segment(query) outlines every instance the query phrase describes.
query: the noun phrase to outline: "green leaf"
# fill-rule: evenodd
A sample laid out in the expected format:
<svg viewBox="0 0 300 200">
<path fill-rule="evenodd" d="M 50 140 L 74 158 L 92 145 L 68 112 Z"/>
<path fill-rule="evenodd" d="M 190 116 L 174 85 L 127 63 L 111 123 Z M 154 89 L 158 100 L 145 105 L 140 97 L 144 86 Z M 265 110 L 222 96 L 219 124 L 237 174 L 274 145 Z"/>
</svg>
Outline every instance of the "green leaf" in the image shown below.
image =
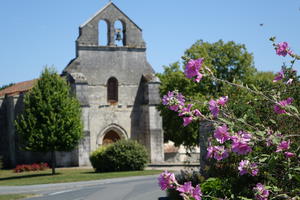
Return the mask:
<svg viewBox="0 0 300 200">
<path fill-rule="evenodd" d="M 263 136 L 262 137 L 266 134 L 265 133 L 264 131 L 256 131 L 255 134 L 259 136 Z"/>
<path fill-rule="evenodd" d="M 261 163 L 265 162 L 268 158 L 269 157 L 263 157 L 265 158 L 260 158 L 259 161 Z"/>
<path fill-rule="evenodd" d="M 227 124 L 227 125 L 231 125 L 231 126 L 235 124 L 233 122 L 228 120 L 224 118 L 219 118 L 219 120 Z"/>
<path fill-rule="evenodd" d="M 238 196 L 238 199 L 243 200 L 253 200 L 248 198 L 247 197 L 239 196 Z"/>
<path fill-rule="evenodd" d="M 289 105 L 288 108 L 289 108 L 298 114 L 299 114 L 299 113 L 298 109 L 294 106 Z"/>
</svg>

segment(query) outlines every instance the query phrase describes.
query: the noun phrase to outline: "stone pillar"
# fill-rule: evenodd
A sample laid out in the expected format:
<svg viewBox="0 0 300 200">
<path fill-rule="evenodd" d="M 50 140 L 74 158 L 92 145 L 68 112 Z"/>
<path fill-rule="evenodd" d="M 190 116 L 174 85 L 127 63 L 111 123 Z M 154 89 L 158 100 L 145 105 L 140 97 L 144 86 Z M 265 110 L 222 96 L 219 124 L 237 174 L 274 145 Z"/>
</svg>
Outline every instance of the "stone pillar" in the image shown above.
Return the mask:
<svg viewBox="0 0 300 200">
<path fill-rule="evenodd" d="M 115 29 L 114 24 L 110 23 L 109 22 L 108 37 L 109 35 L 108 39 L 108 42 L 109 46 L 115 46 Z"/>
<path fill-rule="evenodd" d="M 15 128 L 14 124 L 15 118 L 15 110 L 14 97 L 12 96 L 7 96 L 6 99 L 6 108 L 7 126 L 7 131 L 8 135 L 7 136 L 8 148 L 9 162 L 10 167 L 15 167 L 16 163 L 16 147 L 15 140 L 16 142 L 15 135 Z"/>
<path fill-rule="evenodd" d="M 90 159 L 89 161 L 90 149 L 90 132 L 88 131 L 84 131 L 83 133 L 83 137 L 80 142 L 78 148 L 78 158 L 79 156 L 78 165 L 81 166 L 91 166 Z"/>
<path fill-rule="evenodd" d="M 159 90 L 160 80 L 156 77 L 154 77 L 154 79 L 150 81 L 146 84 L 146 91 L 148 104 L 149 126 L 150 148 L 150 155 L 151 163 L 163 163 L 164 161 L 164 153 L 163 142 L 164 140 L 162 124 L 162 117 L 161 117 L 159 112 L 156 107 L 160 103 Z"/>
<path fill-rule="evenodd" d="M 71 84 L 72 88 L 72 92 L 74 92 L 81 105 L 81 117 L 83 125 L 83 137 L 79 143 L 78 147 L 74 153 L 75 156 L 77 156 L 77 165 L 80 166 L 89 166 L 91 165 L 89 159 L 91 143 L 90 138 L 89 116 L 89 110 L 90 108 L 88 96 L 88 83 L 85 76 L 81 73 L 71 73 L 71 80 L 73 83 Z"/>
<path fill-rule="evenodd" d="M 83 83 L 76 85 L 76 95 L 79 100 L 81 104 L 81 111 L 83 126 L 83 137 L 79 144 L 78 149 L 78 165 L 81 166 L 89 166 L 91 165 L 89 159 L 89 157 L 91 149 L 91 143 L 89 121 L 89 108 L 90 110 L 88 99 L 88 85 L 87 83 L 81 84 Z"/>
<path fill-rule="evenodd" d="M 214 130 L 214 127 L 212 122 L 205 120 L 204 120 L 200 122 L 199 134 L 199 138 L 200 156 L 200 172 L 203 173 L 204 173 L 204 170 L 207 164 L 207 157 L 206 159 L 207 153 L 208 141 L 208 137 L 211 136 Z"/>
</svg>

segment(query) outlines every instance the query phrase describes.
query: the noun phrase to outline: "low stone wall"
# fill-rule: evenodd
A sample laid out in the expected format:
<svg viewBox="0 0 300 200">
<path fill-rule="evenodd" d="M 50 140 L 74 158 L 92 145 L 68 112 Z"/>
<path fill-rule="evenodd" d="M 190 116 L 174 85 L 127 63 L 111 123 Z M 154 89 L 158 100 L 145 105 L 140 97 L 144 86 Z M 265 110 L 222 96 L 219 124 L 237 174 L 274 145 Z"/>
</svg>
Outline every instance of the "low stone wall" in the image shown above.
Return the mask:
<svg viewBox="0 0 300 200">
<path fill-rule="evenodd" d="M 165 153 L 165 162 L 168 163 L 199 163 L 200 157 L 200 153 L 191 153 L 188 155 L 185 153 L 175 152 L 171 152 L 169 153 Z"/>
</svg>

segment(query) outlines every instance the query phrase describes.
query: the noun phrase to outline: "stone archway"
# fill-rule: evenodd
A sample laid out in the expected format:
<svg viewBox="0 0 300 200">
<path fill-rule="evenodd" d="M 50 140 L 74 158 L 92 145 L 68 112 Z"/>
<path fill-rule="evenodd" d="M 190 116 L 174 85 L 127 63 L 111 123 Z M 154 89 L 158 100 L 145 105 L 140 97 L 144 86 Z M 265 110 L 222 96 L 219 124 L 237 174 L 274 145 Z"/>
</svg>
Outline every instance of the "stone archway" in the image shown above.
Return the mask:
<svg viewBox="0 0 300 200">
<path fill-rule="evenodd" d="M 97 146 L 99 146 L 107 144 L 113 143 L 121 139 L 128 139 L 128 136 L 126 131 L 120 126 L 116 124 L 110 124 L 99 133 L 97 137 Z"/>
</svg>

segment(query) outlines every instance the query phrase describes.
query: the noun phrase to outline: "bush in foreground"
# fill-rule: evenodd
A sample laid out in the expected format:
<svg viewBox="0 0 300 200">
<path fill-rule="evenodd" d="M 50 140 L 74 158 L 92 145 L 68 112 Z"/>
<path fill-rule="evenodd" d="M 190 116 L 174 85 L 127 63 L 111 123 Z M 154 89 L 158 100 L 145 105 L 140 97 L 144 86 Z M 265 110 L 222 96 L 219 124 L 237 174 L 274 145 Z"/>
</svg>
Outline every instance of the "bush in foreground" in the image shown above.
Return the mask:
<svg viewBox="0 0 300 200">
<path fill-rule="evenodd" d="M 101 147 L 91 154 L 90 159 L 92 165 L 96 172 L 102 172 L 123 171 L 128 171 L 143 170 L 148 160 L 148 155 L 146 150 L 144 146 L 135 141 L 129 140 L 120 140 L 113 144 L 108 146 Z"/>
<path fill-rule="evenodd" d="M 247 120 L 247 114 L 241 118 L 234 115 L 231 109 L 227 106 L 227 102 L 231 100 L 231 96 L 223 96 L 204 103 L 211 112 L 205 115 L 192 105 L 197 102 L 186 98 L 177 90 L 174 91 L 169 91 L 167 95 L 163 96 L 162 103 L 171 110 L 176 112 L 183 120 L 183 126 L 186 126 L 194 121 L 203 122 L 204 125 L 209 122 L 214 130 L 208 139 L 207 156 L 209 168 L 201 170 L 207 179 L 204 183 L 200 183 L 193 185 L 192 181 L 188 180 L 182 184 L 176 178 L 174 174 L 166 171 L 160 174 L 159 179 L 159 184 L 162 190 L 172 189 L 177 191 L 184 200 L 203 200 L 219 198 L 226 199 L 243 200 L 258 199 L 256 200 L 287 199 L 296 200 L 300 199 L 300 175 L 299 160 L 300 156 L 299 141 L 299 132 L 294 134 L 289 131 L 282 131 L 274 129 L 274 127 L 258 123 L 252 124 L 252 120 Z M 269 102 L 272 113 L 264 120 L 277 125 L 277 122 L 273 119 L 273 115 L 283 117 L 283 121 L 288 121 L 291 116 L 299 125 L 300 113 L 295 102 L 300 98 L 295 99 L 285 90 L 280 92 L 276 91 L 267 92 L 256 88 L 251 89 L 247 86 L 217 78 L 212 71 L 203 64 L 204 58 L 199 58 L 196 60 L 190 59 L 187 63 L 184 71 L 187 78 L 192 78 L 195 82 L 199 82 L 202 77 L 211 79 L 218 83 L 227 84 L 246 91 L 257 96 L 265 102 Z M 283 66 L 281 71 L 277 73 L 273 81 L 275 85 L 279 81 L 287 87 L 294 87 L 300 80 L 292 66 L 296 60 L 300 60 L 300 56 L 293 53 L 286 42 L 275 44 L 274 42 L 275 38 L 271 38 L 277 54 L 282 56 L 291 55 L 291 67 Z M 291 129 L 292 125 L 286 128 Z"/>
</svg>

